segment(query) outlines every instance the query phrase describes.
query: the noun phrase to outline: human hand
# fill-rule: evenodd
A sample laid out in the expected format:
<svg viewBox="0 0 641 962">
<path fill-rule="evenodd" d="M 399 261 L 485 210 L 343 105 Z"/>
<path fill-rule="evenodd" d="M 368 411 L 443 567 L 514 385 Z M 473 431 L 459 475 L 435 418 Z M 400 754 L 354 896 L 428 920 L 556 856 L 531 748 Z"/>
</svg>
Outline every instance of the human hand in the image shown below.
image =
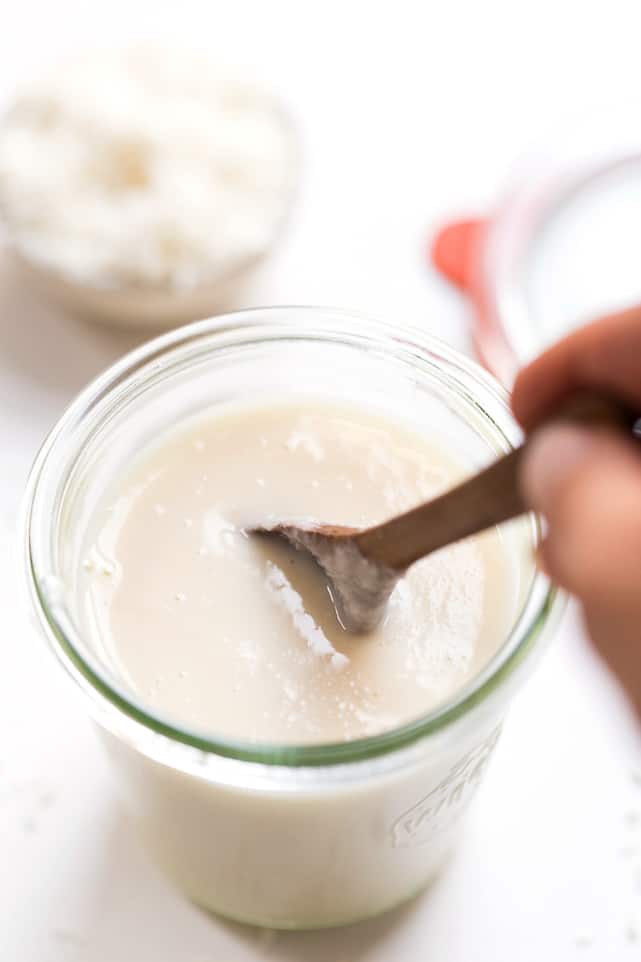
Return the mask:
<svg viewBox="0 0 641 962">
<path fill-rule="evenodd" d="M 541 428 L 533 438 L 522 467 L 522 483 L 528 504 L 545 516 L 549 529 L 541 550 L 542 563 L 552 579 L 580 599 L 589 633 L 599 652 L 619 678 L 641 717 L 641 443 L 606 431 L 565 424 Z M 641 307 L 604 318 L 573 333 L 520 372 L 511 399 L 516 418 L 530 432 L 568 395 L 583 388 L 599 389 L 626 402 L 641 413 Z"/>
</svg>

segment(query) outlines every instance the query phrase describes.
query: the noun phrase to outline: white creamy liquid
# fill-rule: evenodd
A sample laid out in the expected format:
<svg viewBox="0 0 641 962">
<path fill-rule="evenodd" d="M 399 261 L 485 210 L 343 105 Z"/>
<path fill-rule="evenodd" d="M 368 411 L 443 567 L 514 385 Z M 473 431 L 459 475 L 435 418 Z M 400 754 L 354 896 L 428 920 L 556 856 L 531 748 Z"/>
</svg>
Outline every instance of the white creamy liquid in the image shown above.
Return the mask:
<svg viewBox="0 0 641 962">
<path fill-rule="evenodd" d="M 245 525 L 276 518 L 311 517 L 326 522 L 362 526 L 378 522 L 446 489 L 466 471 L 446 451 L 397 422 L 359 407 L 312 400 L 278 402 L 235 406 L 184 423 L 149 447 L 113 485 L 97 511 L 85 549 L 81 580 L 84 614 L 93 639 L 112 671 L 154 710 L 190 727 L 245 740 L 293 744 L 344 741 L 392 729 L 426 712 L 451 695 L 482 668 L 504 640 L 516 615 L 519 577 L 497 530 L 464 542 L 417 563 L 395 587 L 384 623 L 368 637 L 353 637 L 339 626 L 324 579 L 305 557 L 276 541 L 246 534 Z"/>
</svg>

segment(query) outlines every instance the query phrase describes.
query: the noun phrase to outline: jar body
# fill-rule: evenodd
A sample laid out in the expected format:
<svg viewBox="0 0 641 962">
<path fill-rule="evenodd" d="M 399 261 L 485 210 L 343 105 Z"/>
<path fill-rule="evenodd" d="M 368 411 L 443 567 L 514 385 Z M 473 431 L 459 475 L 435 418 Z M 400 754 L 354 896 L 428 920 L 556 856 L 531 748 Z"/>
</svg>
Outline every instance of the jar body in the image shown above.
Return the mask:
<svg viewBox="0 0 641 962">
<path fill-rule="evenodd" d="M 274 928 L 309 929 L 348 924 L 383 912 L 416 895 L 436 876 L 461 833 L 465 814 L 481 782 L 500 733 L 501 720 L 498 709 L 443 739 L 429 739 L 388 771 L 365 761 L 360 772 L 349 765 L 309 770 L 305 781 L 288 773 L 274 773 L 252 785 L 185 772 L 149 757 L 122 739 L 104 730 L 102 735 L 127 807 L 152 858 L 188 897 L 203 908 L 238 921 Z"/>
</svg>

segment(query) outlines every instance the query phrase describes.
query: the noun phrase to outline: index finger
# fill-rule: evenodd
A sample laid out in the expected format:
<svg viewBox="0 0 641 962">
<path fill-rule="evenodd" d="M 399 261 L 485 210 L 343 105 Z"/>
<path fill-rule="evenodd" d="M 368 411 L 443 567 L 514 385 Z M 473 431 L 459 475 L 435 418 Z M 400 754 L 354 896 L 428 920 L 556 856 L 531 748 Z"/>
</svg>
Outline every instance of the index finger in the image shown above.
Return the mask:
<svg viewBox="0 0 641 962">
<path fill-rule="evenodd" d="M 622 312 L 604 317 L 574 332 L 544 353 L 520 372 L 515 383 L 512 396 L 512 405 L 515 416 L 526 429 L 534 427 L 557 407 L 568 394 L 583 388 L 598 388 L 636 407 L 641 407 L 641 305 Z"/>
</svg>

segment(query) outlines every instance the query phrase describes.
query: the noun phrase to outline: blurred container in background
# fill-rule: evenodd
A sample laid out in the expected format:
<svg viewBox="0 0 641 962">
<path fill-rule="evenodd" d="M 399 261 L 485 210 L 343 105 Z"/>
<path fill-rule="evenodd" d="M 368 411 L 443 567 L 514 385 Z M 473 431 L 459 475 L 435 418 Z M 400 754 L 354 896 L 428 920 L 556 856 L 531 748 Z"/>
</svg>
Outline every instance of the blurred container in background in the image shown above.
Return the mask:
<svg viewBox="0 0 641 962">
<path fill-rule="evenodd" d="M 474 337 L 477 353 L 508 387 L 519 367 L 570 330 L 603 314 L 641 302 L 641 139 L 640 111 L 629 106 L 593 113 L 566 128 L 530 154 L 514 173 L 512 184 L 495 210 L 486 218 L 455 221 L 444 227 L 435 239 L 431 253 L 438 270 L 470 297 L 475 310 Z"/>
<path fill-rule="evenodd" d="M 86 54 L 60 64 L 17 95 L 0 128 L 0 212 L 10 250 L 20 270 L 49 296 L 84 317 L 122 324 L 157 328 L 207 316 L 228 304 L 247 280 L 253 267 L 271 250 L 292 204 L 298 173 L 298 141 L 293 126 L 280 104 L 252 80 L 223 69 L 203 55 L 179 49 L 137 49 Z"/>
</svg>

